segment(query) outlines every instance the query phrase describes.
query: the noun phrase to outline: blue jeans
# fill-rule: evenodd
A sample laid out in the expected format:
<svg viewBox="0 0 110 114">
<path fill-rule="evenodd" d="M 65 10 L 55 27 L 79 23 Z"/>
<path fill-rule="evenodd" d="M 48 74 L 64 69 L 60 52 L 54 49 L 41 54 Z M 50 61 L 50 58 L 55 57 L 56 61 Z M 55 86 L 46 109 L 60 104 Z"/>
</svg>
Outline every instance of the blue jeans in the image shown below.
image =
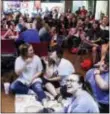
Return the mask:
<svg viewBox="0 0 110 114">
<path fill-rule="evenodd" d="M 41 101 L 45 98 L 46 98 L 46 96 L 42 87 L 42 84 L 40 82 L 36 82 L 29 87 L 28 87 L 19 81 L 15 81 L 11 84 L 10 89 L 11 91 L 17 94 L 27 94 L 30 88 L 31 89 L 38 95 L 38 100 Z"/>
</svg>

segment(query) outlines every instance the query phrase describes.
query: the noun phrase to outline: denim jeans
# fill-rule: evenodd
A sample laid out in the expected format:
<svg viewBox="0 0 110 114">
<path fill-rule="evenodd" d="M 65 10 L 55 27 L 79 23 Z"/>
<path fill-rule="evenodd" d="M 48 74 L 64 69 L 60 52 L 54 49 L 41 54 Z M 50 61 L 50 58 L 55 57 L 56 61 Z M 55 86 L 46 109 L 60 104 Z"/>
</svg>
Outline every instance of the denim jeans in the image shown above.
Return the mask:
<svg viewBox="0 0 110 114">
<path fill-rule="evenodd" d="M 11 91 L 17 94 L 27 94 L 30 88 L 31 89 L 38 95 L 38 100 L 41 101 L 45 98 L 46 98 L 46 96 L 42 87 L 42 84 L 40 82 L 36 82 L 29 87 L 25 85 L 19 81 L 15 80 L 17 81 L 15 81 L 11 84 L 10 89 Z"/>
</svg>

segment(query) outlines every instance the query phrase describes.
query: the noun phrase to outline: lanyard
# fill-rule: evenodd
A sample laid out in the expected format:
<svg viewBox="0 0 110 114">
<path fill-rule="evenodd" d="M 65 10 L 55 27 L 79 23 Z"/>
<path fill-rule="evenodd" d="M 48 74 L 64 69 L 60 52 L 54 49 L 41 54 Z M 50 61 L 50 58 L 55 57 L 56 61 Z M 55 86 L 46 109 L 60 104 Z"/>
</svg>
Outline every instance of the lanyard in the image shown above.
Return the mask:
<svg viewBox="0 0 110 114">
<path fill-rule="evenodd" d="M 66 107 L 65 108 L 64 112 L 67 113 L 71 113 L 71 111 L 72 105 L 75 99 L 75 97 L 74 97 L 69 105 Z"/>
</svg>

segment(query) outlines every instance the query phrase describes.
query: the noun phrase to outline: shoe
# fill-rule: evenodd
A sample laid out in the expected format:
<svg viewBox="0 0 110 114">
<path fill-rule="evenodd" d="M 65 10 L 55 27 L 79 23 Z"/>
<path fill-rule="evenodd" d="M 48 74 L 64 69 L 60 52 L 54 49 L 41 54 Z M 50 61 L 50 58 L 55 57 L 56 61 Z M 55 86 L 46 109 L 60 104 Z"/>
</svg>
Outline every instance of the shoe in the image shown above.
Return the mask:
<svg viewBox="0 0 110 114">
<path fill-rule="evenodd" d="M 42 100 L 42 105 L 45 107 L 43 108 L 48 108 L 47 104 L 48 100 L 46 98 Z"/>
<path fill-rule="evenodd" d="M 58 103 L 62 103 L 63 96 L 62 98 L 61 94 L 57 99 Z"/>
</svg>

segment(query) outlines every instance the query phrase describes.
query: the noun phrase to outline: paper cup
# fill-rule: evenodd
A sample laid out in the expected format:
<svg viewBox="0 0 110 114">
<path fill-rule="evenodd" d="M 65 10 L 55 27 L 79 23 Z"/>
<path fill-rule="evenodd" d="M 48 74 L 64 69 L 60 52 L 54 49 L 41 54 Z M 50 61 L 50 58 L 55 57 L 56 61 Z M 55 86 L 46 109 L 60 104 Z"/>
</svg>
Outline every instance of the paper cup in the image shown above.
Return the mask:
<svg viewBox="0 0 110 114">
<path fill-rule="evenodd" d="M 10 84 L 9 82 L 5 82 L 4 84 L 4 88 L 5 94 L 9 94 L 9 90 Z"/>
</svg>

